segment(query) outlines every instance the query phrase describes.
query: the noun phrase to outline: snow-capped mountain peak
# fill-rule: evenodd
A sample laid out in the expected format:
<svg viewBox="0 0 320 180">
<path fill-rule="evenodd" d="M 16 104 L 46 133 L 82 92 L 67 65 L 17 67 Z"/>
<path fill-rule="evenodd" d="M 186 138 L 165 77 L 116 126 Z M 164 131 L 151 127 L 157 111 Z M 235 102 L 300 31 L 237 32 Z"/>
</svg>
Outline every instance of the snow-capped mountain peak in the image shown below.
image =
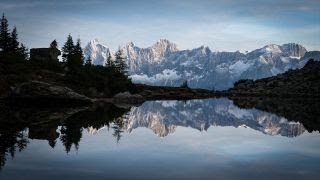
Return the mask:
<svg viewBox="0 0 320 180">
<path fill-rule="evenodd" d="M 178 51 L 177 46 L 176 44 L 170 42 L 169 40 L 165 39 L 161 39 L 157 41 L 151 48 L 156 49 L 163 49 L 167 50 L 165 49 L 172 51 Z"/>
<path fill-rule="evenodd" d="M 170 42 L 169 40 L 165 39 L 160 39 L 160 40 L 156 42 L 152 47 L 151 45 L 151 49 L 153 53 L 155 58 L 159 59 L 163 57 L 169 53 L 171 53 L 177 51 L 178 51 L 176 44 Z"/>
<path fill-rule="evenodd" d="M 179 50 L 175 44 L 166 39 L 159 39 L 156 43 L 149 47 L 145 48 L 141 48 L 130 42 L 125 46 L 121 50 L 127 58 L 128 71 L 134 83 L 143 83 L 152 85 L 175 86 L 179 86 L 187 79 L 189 87 L 196 88 L 215 89 L 220 90 L 232 87 L 234 82 L 240 79 L 257 79 L 272 76 L 286 71 L 289 69 L 301 68 L 311 58 L 318 60 L 320 56 L 320 51 L 309 52 L 302 46 L 295 43 L 290 43 L 281 45 L 271 44 L 250 52 L 242 53 L 238 51 L 234 52 L 213 52 L 207 47 L 203 46 L 190 50 Z M 104 65 L 109 54 L 113 54 L 108 47 L 103 45 L 97 40 L 93 40 L 85 47 L 85 57 L 91 56 L 94 64 Z"/>
<path fill-rule="evenodd" d="M 99 40 L 96 38 L 92 40 L 89 42 L 92 44 L 99 44 Z"/>
<path fill-rule="evenodd" d="M 131 40 L 128 44 L 127 42 L 127 46 L 132 47 L 136 46 L 135 45 Z"/>
<path fill-rule="evenodd" d="M 201 46 L 198 48 L 197 49 L 200 53 L 200 54 L 204 55 L 208 55 L 212 53 L 209 47 L 207 46 Z"/>
<path fill-rule="evenodd" d="M 281 47 L 279 45 L 273 44 L 269 44 L 271 45 L 268 45 L 262 48 L 263 51 L 267 53 L 281 53 L 282 51 L 281 52 Z"/>
<path fill-rule="evenodd" d="M 84 53 L 85 59 L 88 59 L 90 55 L 91 60 L 92 58 L 92 63 L 98 65 L 103 65 L 105 64 L 108 57 L 110 53 L 110 49 L 106 46 L 101 44 L 98 39 L 93 39 L 95 40 L 91 40 L 84 49 Z"/>
</svg>

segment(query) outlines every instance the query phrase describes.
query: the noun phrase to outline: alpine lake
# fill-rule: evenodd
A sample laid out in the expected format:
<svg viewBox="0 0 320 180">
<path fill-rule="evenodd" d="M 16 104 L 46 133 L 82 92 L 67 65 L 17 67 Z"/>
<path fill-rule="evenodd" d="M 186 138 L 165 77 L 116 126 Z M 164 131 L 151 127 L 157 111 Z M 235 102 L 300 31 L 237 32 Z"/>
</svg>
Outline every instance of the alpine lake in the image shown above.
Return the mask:
<svg viewBox="0 0 320 180">
<path fill-rule="evenodd" d="M 13 180 L 17 179 L 30 180 L 41 179 L 45 180 L 68 179 L 262 179 L 318 179 L 320 175 L 320 165 L 319 102 L 315 100 L 277 100 L 212 98 L 179 101 L 175 100 L 147 101 L 142 104 L 133 106 L 124 104 L 97 104 L 87 107 L 61 108 L 16 108 L 2 107 L 0 118 L 0 180 Z"/>
</svg>

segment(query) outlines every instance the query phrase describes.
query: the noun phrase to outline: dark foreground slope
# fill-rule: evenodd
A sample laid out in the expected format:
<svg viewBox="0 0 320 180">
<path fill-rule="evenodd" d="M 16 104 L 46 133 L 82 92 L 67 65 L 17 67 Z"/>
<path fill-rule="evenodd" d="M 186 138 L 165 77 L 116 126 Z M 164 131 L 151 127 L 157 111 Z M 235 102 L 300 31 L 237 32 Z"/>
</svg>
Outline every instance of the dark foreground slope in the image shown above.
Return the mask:
<svg viewBox="0 0 320 180">
<path fill-rule="evenodd" d="M 71 69 L 67 69 L 66 63 L 57 62 L 47 59 L 40 62 L 31 59 L 29 60 L 20 60 L 13 57 L 5 56 L 0 54 L 0 102 L 5 101 L 11 104 L 29 104 L 35 103 L 42 106 L 50 104 L 54 106 L 58 104 L 66 105 L 69 104 L 86 104 L 96 98 L 109 98 L 120 92 L 129 91 L 129 92 L 134 91 L 135 87 L 131 82 L 129 78 L 122 73 L 112 68 L 100 66 L 81 66 Z"/>
<path fill-rule="evenodd" d="M 284 97 L 284 96 L 295 97 L 320 97 L 320 62 L 311 59 L 302 69 L 290 70 L 282 74 L 273 77 L 265 78 L 257 80 L 241 80 L 235 83 L 234 87 L 228 90 L 228 93 L 235 95 L 247 95 L 251 96 L 258 95 L 279 96 Z"/>
</svg>

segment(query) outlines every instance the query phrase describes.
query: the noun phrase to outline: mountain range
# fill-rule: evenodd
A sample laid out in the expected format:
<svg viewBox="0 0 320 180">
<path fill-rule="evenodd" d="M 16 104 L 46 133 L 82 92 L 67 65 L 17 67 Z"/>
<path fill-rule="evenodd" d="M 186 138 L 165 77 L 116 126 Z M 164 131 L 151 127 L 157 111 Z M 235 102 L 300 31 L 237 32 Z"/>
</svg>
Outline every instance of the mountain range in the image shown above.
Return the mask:
<svg viewBox="0 0 320 180">
<path fill-rule="evenodd" d="M 320 51 L 308 51 L 301 45 L 294 43 L 290 43 L 281 45 L 271 44 L 252 51 L 243 53 L 239 51 L 233 52 L 213 52 L 207 47 L 203 46 L 190 50 L 179 50 L 175 44 L 165 39 L 161 39 L 150 47 L 146 48 L 141 48 L 137 46 L 132 42 L 120 48 L 120 49 L 126 57 L 126 61 L 128 68 L 128 73 L 134 83 L 138 83 L 151 85 L 170 86 L 179 86 L 187 80 L 189 87 L 198 88 L 222 90 L 232 87 L 234 83 L 240 79 L 258 79 L 273 76 L 291 69 L 302 68 L 310 58 L 320 60 Z M 94 65 L 105 65 L 107 58 L 110 55 L 114 60 L 114 51 L 102 44 L 97 40 L 93 40 L 88 43 L 84 50 L 85 58 L 91 57 Z"/>
</svg>

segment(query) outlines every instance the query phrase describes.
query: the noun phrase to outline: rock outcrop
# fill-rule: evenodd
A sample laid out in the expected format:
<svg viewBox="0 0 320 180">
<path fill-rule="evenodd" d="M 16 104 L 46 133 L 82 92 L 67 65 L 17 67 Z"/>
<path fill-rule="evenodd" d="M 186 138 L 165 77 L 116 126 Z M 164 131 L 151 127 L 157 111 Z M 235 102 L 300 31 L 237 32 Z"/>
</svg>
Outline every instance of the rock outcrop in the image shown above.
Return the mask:
<svg viewBox="0 0 320 180">
<path fill-rule="evenodd" d="M 30 81 L 22 84 L 14 88 L 12 92 L 7 99 L 7 102 L 11 103 L 24 105 L 25 104 L 31 105 L 52 106 L 56 106 L 57 104 L 62 105 L 69 105 L 73 104 L 75 105 L 80 104 L 78 105 L 89 104 L 92 100 L 83 95 L 79 94 L 75 92 L 71 89 L 67 87 L 64 87 L 44 82 L 38 81 Z"/>
</svg>

